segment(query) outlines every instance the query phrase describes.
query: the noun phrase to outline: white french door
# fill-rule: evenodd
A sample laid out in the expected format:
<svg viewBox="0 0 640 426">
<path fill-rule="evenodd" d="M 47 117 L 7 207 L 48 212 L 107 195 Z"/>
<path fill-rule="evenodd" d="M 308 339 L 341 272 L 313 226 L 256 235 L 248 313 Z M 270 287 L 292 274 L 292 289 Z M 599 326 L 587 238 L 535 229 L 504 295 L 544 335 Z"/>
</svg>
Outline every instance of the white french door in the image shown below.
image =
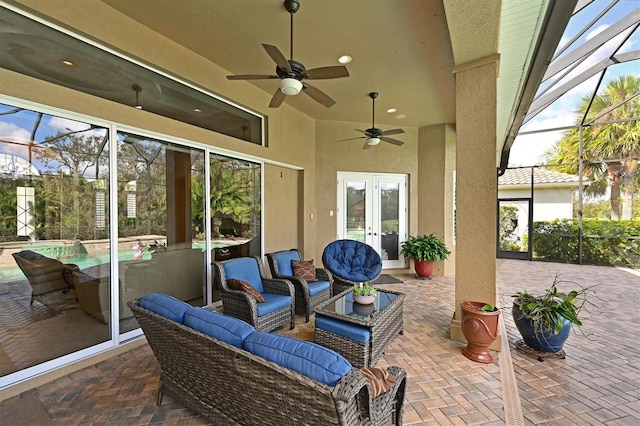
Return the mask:
<svg viewBox="0 0 640 426">
<path fill-rule="evenodd" d="M 383 269 L 402 268 L 406 265 L 400 253 L 400 242 L 406 240 L 407 224 L 407 176 L 400 174 L 380 174 L 345 172 L 338 172 L 338 190 L 337 233 L 339 239 L 350 239 L 360 241 L 370 245 L 379 253 L 383 260 Z"/>
</svg>

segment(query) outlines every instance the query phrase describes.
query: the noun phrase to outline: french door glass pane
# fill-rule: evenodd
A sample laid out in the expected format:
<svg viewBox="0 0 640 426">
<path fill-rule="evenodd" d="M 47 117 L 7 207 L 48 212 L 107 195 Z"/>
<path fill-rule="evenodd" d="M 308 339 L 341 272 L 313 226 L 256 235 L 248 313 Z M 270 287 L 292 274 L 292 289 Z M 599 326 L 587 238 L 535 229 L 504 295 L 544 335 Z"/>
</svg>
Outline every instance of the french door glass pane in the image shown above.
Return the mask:
<svg viewBox="0 0 640 426">
<path fill-rule="evenodd" d="M 400 186 L 398 182 L 380 182 L 380 194 L 381 242 L 382 256 L 384 260 L 398 260 L 399 213 L 399 204 Z"/>
<path fill-rule="evenodd" d="M 346 238 L 362 242 L 365 242 L 366 222 L 366 181 L 346 181 L 346 192 Z"/>
</svg>

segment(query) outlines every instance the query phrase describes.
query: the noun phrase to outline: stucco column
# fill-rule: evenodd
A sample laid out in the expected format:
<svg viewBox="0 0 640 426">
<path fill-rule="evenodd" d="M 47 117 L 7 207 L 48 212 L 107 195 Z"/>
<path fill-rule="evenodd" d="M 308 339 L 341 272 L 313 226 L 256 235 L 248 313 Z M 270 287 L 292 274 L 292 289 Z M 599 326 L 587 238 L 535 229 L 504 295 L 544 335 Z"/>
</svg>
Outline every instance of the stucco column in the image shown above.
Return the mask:
<svg viewBox="0 0 640 426">
<path fill-rule="evenodd" d="M 418 135 L 418 158 L 419 170 L 417 179 L 418 183 L 419 202 L 417 234 L 428 234 L 433 233 L 443 240 L 452 253 L 448 260 L 436 263 L 434 270 L 434 276 L 455 276 L 455 254 L 453 238 L 453 179 L 455 171 L 455 128 L 449 124 L 440 124 L 420 128 Z M 410 270 L 414 265 L 409 265 Z"/>
<path fill-rule="evenodd" d="M 497 190 L 496 167 L 496 84 L 498 65 L 497 58 L 488 58 L 484 61 L 476 61 L 473 65 L 456 67 L 456 128 L 457 132 L 456 161 L 456 233 L 455 237 L 456 263 L 455 296 L 456 309 L 450 328 L 452 339 L 465 342 L 460 326 L 460 301 L 471 300 L 496 304 L 496 202 Z M 497 339 L 492 348 L 499 348 L 501 339 Z"/>
</svg>

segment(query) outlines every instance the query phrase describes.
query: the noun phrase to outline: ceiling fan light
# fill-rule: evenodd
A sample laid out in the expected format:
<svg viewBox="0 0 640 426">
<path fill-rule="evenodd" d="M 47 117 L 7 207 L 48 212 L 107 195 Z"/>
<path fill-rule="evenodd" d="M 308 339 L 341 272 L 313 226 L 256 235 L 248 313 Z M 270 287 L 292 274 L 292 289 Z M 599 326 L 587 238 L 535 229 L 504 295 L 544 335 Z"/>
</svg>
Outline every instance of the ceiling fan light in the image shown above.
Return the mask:
<svg viewBox="0 0 640 426">
<path fill-rule="evenodd" d="M 377 137 L 371 137 L 367 139 L 367 145 L 372 146 L 378 145 L 380 143 L 381 139 Z"/>
<path fill-rule="evenodd" d="M 286 95 L 290 96 L 297 95 L 301 91 L 303 86 L 301 82 L 294 78 L 284 78 L 280 80 L 279 86 L 281 91 Z"/>
</svg>

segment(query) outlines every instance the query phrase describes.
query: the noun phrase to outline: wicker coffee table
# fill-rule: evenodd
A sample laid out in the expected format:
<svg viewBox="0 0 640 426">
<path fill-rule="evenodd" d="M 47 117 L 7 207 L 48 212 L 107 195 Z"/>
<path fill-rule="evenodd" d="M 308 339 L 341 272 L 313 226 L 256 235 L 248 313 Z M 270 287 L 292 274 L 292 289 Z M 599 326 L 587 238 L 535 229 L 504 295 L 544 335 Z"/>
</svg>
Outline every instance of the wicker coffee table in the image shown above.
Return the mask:
<svg viewBox="0 0 640 426">
<path fill-rule="evenodd" d="M 386 290 L 378 290 L 375 302 L 370 305 L 362 305 L 354 303 L 353 296 L 353 289 L 349 289 L 333 297 L 327 301 L 317 306 L 315 310 L 316 322 L 314 339 L 316 343 L 336 351 L 348 359 L 352 365 L 359 368 L 373 366 L 383 355 L 392 339 L 403 332 L 403 304 L 404 294 Z M 369 336 L 368 341 L 363 341 Z"/>
</svg>

